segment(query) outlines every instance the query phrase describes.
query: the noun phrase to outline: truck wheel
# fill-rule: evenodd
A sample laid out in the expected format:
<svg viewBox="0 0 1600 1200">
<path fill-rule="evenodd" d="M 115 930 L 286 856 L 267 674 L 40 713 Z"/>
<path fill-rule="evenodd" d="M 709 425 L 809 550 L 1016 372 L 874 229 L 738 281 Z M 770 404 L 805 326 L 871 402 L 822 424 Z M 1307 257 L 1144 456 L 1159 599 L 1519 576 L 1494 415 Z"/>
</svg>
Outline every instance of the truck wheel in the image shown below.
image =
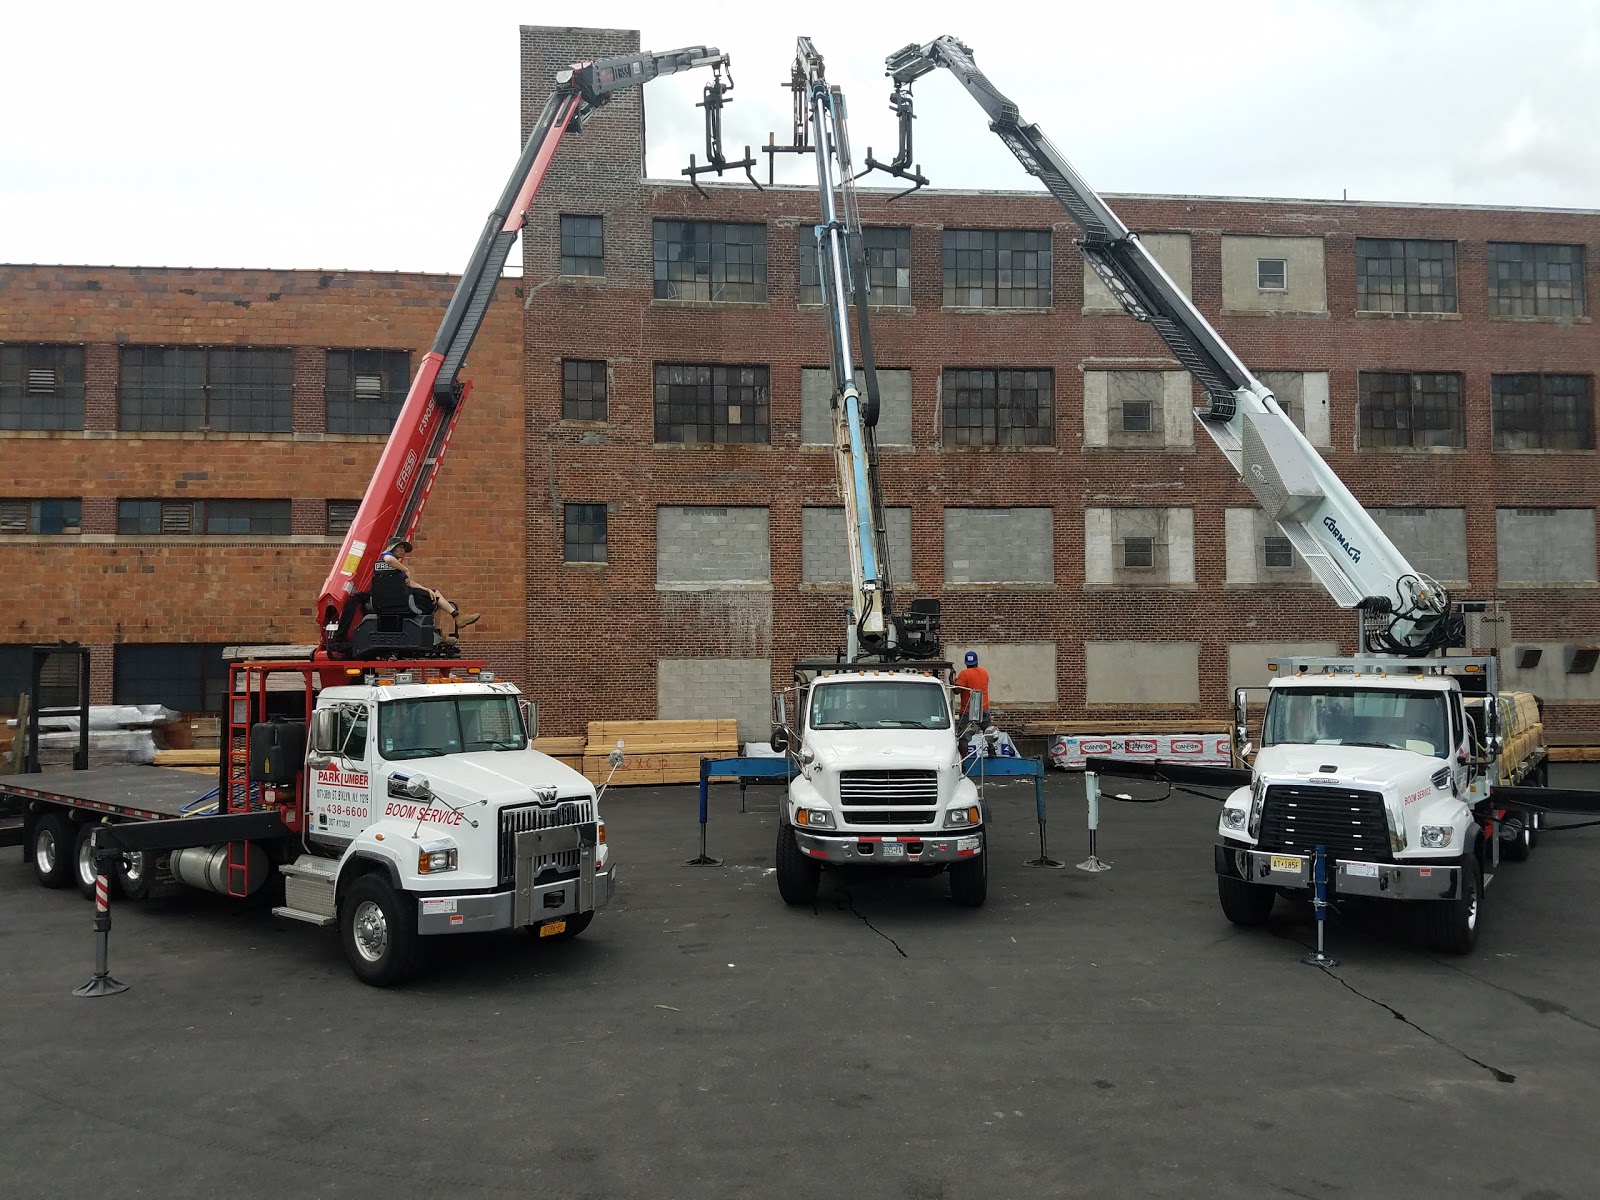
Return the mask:
<svg viewBox="0 0 1600 1200">
<path fill-rule="evenodd" d="M 137 901 L 146 899 L 152 891 L 155 859 L 154 853 L 146 851 L 137 851 L 122 855 L 118 863 L 113 884 L 125 899 Z"/>
<path fill-rule="evenodd" d="M 988 859 L 986 833 L 980 835 L 979 851 L 975 857 L 952 864 L 948 869 L 950 894 L 952 901 L 960 906 L 972 908 L 981 907 L 986 901 L 988 878 Z"/>
<path fill-rule="evenodd" d="M 76 833 L 74 857 L 74 880 L 80 893 L 88 900 L 94 901 L 96 874 L 93 860 L 91 842 L 93 831 L 97 827 L 95 822 L 86 822 L 78 826 Z M 108 877 L 108 894 L 114 898 L 118 893 L 118 877 L 114 874 Z"/>
<path fill-rule="evenodd" d="M 776 852 L 776 874 L 781 897 L 789 905 L 810 905 L 815 901 L 820 882 L 821 866 L 802 852 L 798 845 L 793 828 L 785 824 L 778 830 Z"/>
<path fill-rule="evenodd" d="M 541 940 L 564 941 L 574 939 L 582 934 L 591 924 L 595 915 L 594 910 L 566 918 L 565 929 L 560 933 L 550 935 L 548 939 Z M 537 925 L 530 925 L 525 928 L 529 934 L 538 937 L 541 927 Z"/>
<path fill-rule="evenodd" d="M 1260 926 L 1269 919 L 1276 897 L 1275 888 L 1250 884 L 1238 879 L 1219 875 L 1217 879 L 1219 901 L 1225 916 L 1231 923 L 1241 926 Z"/>
<path fill-rule="evenodd" d="M 1431 948 L 1442 953 L 1461 955 L 1469 953 L 1475 946 L 1482 909 L 1483 885 L 1481 867 L 1475 854 L 1469 852 L 1461 862 L 1462 876 L 1461 895 L 1458 899 L 1430 902 L 1425 913 L 1427 939 Z"/>
<path fill-rule="evenodd" d="M 372 986 L 387 987 L 405 982 L 415 974 L 420 964 L 420 950 L 414 902 L 397 892 L 380 875 L 368 874 L 359 878 L 349 887 L 339 905 L 339 926 L 346 957 L 358 979 Z"/>
<path fill-rule="evenodd" d="M 47 888 L 61 888 L 72 882 L 75 872 L 76 832 L 71 821 L 61 812 L 48 812 L 42 816 L 34 827 L 33 838 L 33 858 L 38 883 Z"/>
<path fill-rule="evenodd" d="M 1515 862 L 1526 861 L 1530 855 L 1533 843 L 1533 834 L 1532 827 L 1533 815 L 1524 813 L 1519 819 L 1523 822 L 1523 826 L 1517 837 L 1511 841 L 1500 843 L 1500 855 L 1503 860 Z"/>
</svg>

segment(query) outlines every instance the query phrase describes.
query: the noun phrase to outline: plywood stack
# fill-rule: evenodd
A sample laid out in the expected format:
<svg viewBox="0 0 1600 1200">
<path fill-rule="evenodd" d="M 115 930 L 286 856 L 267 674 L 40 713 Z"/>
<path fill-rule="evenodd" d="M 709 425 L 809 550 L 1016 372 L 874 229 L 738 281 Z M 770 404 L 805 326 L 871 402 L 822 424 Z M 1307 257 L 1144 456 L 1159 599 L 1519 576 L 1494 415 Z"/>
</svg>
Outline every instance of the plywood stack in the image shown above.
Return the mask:
<svg viewBox="0 0 1600 1200">
<path fill-rule="evenodd" d="M 735 757 L 739 751 L 736 720 L 626 721 L 590 722 L 582 763 L 584 776 L 599 785 L 609 777 L 613 786 L 650 785 L 698 782 L 702 757 Z M 624 764 L 612 775 L 608 757 L 619 741 L 623 743 Z"/>
<path fill-rule="evenodd" d="M 587 738 L 581 735 L 568 737 L 546 737 L 536 738 L 533 744 L 535 749 L 554 758 L 575 770 L 582 770 Z"/>
</svg>

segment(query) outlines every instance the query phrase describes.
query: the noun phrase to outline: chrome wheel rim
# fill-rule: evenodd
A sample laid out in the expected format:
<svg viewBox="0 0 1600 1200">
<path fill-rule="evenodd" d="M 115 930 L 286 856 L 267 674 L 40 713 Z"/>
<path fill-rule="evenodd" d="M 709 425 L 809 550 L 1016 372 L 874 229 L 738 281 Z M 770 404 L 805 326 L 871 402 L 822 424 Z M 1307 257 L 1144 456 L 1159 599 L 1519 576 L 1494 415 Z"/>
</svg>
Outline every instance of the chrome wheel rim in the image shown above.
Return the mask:
<svg viewBox="0 0 1600 1200">
<path fill-rule="evenodd" d="M 46 828 L 37 831 L 35 843 L 35 859 L 41 872 L 48 875 L 56 870 L 58 850 L 53 830 Z"/>
<path fill-rule="evenodd" d="M 96 877 L 93 861 L 91 838 L 84 838 L 78 851 L 77 861 L 80 878 L 86 884 L 92 885 L 95 881 Z"/>
<path fill-rule="evenodd" d="M 1478 897 L 1475 887 L 1471 894 L 1466 915 L 1466 927 L 1469 932 L 1475 930 L 1478 917 Z"/>
<path fill-rule="evenodd" d="M 353 919 L 355 948 L 365 962 L 376 964 L 383 958 L 388 948 L 389 936 L 386 917 L 381 906 L 368 899 L 357 906 Z"/>
<path fill-rule="evenodd" d="M 123 856 L 121 863 L 121 873 L 123 878 L 130 883 L 138 883 L 143 876 L 143 855 L 139 853 L 131 853 Z"/>
</svg>

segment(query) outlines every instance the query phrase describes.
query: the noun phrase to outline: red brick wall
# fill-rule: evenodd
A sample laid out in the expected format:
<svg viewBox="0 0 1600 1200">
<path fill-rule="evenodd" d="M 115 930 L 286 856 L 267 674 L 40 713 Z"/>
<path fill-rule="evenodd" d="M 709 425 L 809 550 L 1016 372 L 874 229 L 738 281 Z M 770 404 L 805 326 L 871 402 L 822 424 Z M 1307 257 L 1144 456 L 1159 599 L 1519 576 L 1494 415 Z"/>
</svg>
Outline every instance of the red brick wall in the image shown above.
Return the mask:
<svg viewBox="0 0 1600 1200">
<path fill-rule="evenodd" d="M 0 266 L 0 341 L 68 341 L 86 345 L 86 431 L 0 433 L 7 495 L 84 497 L 84 535 L 74 539 L 11 539 L 5 547 L 0 593 L 12 621 L 0 641 L 79 640 L 101 649 L 122 641 L 313 643 L 312 604 L 339 545 L 325 536 L 324 500 L 360 497 L 382 448 L 382 439 L 325 435 L 324 352 L 329 346 L 409 349 L 414 366 L 431 341 L 456 282 L 454 277 L 377 273 Z M 465 647 L 494 657 L 505 672 L 522 668 L 524 451 L 518 369 L 521 302 L 517 280 L 504 281 L 464 372 L 476 385 L 425 515 L 415 561 L 419 576 L 484 616 Z M 118 346 L 126 344 L 208 344 L 295 347 L 293 435 L 137 434 L 117 432 Z M 290 498 L 294 537 L 245 541 L 116 536 L 116 499 L 123 498 Z M 96 651 L 97 700 L 110 697 L 110 656 Z"/>
<path fill-rule="evenodd" d="M 639 183 L 640 165 L 611 161 L 638 146 L 635 110 L 612 106 L 589 121 L 577 166 L 551 174 L 527 243 L 528 554 L 529 638 L 535 648 L 529 674 L 553 732 L 577 732 L 579 719 L 654 716 L 657 656 L 732 655 L 728 623 L 655 590 L 657 504 L 771 505 L 773 684 L 785 684 L 790 656 L 832 651 L 842 640 L 841 595 L 800 589 L 800 507 L 838 502 L 833 465 L 827 451 L 799 447 L 800 370 L 828 363 L 824 315 L 798 306 L 797 230 L 819 220 L 814 189 L 708 185 L 709 199 L 680 184 Z M 872 321 L 879 365 L 913 372 L 914 448 L 881 452 L 885 502 L 912 507 L 916 583 L 942 596 L 948 639 L 1058 642 L 1058 715 L 1085 716 L 1083 642 L 1087 639 L 1201 639 L 1201 717 L 1224 711 L 1229 642 L 1336 638 L 1353 651 L 1356 622 L 1318 590 L 1224 590 L 1224 508 L 1255 503 L 1201 431 L 1192 454 L 1082 449 L 1083 372 L 1129 356 L 1176 366 L 1154 333 L 1121 315 L 1085 316 L 1077 229 L 1048 195 L 919 193 L 886 206 L 882 192 L 861 197 L 865 223 L 911 227 L 913 314 L 885 313 Z M 1600 341 L 1590 323 L 1489 321 L 1483 246 L 1489 239 L 1583 243 L 1590 266 L 1600 259 L 1600 214 L 1191 198 L 1114 197 L 1111 202 L 1131 228 L 1191 234 L 1194 300 L 1253 369 L 1329 371 L 1334 466 L 1362 502 L 1376 506 L 1467 505 L 1472 598 L 1495 593 L 1494 508 L 1505 505 L 1594 505 L 1600 498 L 1593 453 L 1509 455 L 1490 452 L 1489 373 L 1513 370 L 1600 371 Z M 654 446 L 651 366 L 658 361 L 761 363 L 771 366 L 771 445 L 755 447 Z M 768 229 L 768 302 L 756 306 L 652 301 L 651 218 L 766 222 Z M 937 427 L 937 378 L 945 366 L 1053 367 L 1056 381 L 1056 448 L 944 450 Z M 942 232 L 945 227 L 1052 228 L 1054 249 L 1053 310 L 1045 315 L 942 311 Z M 1084 589 L 1083 508 L 1150 504 L 1194 506 L 1197 580 L 1194 589 Z M 1045 504 L 1055 509 L 1055 586 L 1012 589 L 942 586 L 944 506 Z M 1462 452 L 1375 453 L 1355 451 L 1358 370 L 1453 370 L 1465 375 L 1468 448 Z M 1221 317 L 1221 237 L 1224 232 L 1324 238 L 1330 315 L 1319 317 Z M 1443 318 L 1355 316 L 1355 237 L 1455 238 L 1461 314 Z M 1592 639 L 1599 634 L 1594 588 L 1507 591 L 1518 637 Z M 559 212 L 604 214 L 608 273 L 603 283 L 559 281 L 554 251 Z M 614 378 L 607 426 L 561 420 L 560 359 L 606 357 Z M 562 503 L 612 502 L 607 565 L 603 570 L 560 564 Z M 524 30 L 524 95 L 543 101 L 553 60 L 621 49 L 571 31 Z M 1549 716 L 1556 727 L 1600 727 L 1600 710 L 1557 705 Z"/>
</svg>

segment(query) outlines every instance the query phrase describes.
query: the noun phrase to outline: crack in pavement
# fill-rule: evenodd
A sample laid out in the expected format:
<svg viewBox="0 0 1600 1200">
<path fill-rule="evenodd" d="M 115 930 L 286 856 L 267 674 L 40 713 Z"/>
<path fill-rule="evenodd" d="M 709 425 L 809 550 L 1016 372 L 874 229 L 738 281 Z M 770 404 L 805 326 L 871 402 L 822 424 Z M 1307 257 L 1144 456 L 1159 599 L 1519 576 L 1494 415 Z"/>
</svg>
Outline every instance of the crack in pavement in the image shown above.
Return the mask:
<svg viewBox="0 0 1600 1200">
<path fill-rule="evenodd" d="M 1365 993 L 1331 970 L 1324 972 L 1355 995 L 1389 1012 L 1393 1017 L 1444 1047 L 1454 1052 L 1475 1065 L 1491 1073 L 1498 1083 L 1515 1083 L 1516 1076 L 1501 1070 L 1475 1057 L 1410 1019 L 1392 1006 Z"/>
<path fill-rule="evenodd" d="M 1491 981 L 1446 961 L 1438 960 L 1440 965 L 1474 981 L 1518 1000 L 1540 1014 L 1555 1013 L 1591 1030 L 1600 1031 L 1600 1024 L 1577 1014 L 1564 1004 L 1519 992 L 1512 988 Z"/>
<path fill-rule="evenodd" d="M 1323 968 L 1323 973 L 1339 983 L 1354 995 L 1386 1011 L 1395 1019 L 1400 1021 L 1438 1044 L 1488 1072 L 1500 1083 L 1510 1084 L 1516 1082 L 1516 1076 L 1493 1066 L 1481 1060 L 1407 1017 L 1397 1009 L 1385 1002 L 1363 992 L 1330 968 Z M 1308 950 L 1315 950 L 1314 945 L 1288 933 L 1274 934 L 1304 947 Z"/>
<path fill-rule="evenodd" d="M 890 943 L 903 958 L 909 958 L 909 956 L 896 940 L 878 928 L 862 913 L 856 908 L 853 896 L 847 889 L 840 888 L 836 896 L 836 906 L 839 911 L 848 911 L 860 919 L 869 929 Z M 839 903 L 841 896 L 844 903 Z"/>
</svg>

